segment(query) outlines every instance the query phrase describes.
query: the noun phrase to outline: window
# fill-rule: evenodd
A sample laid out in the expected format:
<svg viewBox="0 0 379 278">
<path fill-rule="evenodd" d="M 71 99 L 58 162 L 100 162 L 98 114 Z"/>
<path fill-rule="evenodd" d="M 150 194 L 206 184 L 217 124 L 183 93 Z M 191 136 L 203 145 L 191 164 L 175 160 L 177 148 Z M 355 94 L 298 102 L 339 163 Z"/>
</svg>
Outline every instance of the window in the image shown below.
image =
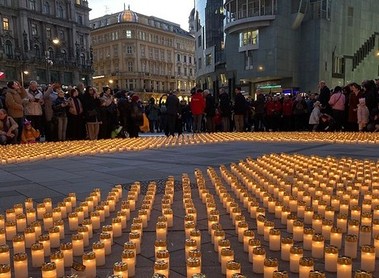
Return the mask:
<svg viewBox="0 0 379 278">
<path fill-rule="evenodd" d="M 183 57 L 184 63 L 187 63 L 187 56 L 185 54 Z"/>
<path fill-rule="evenodd" d="M 154 52 L 155 61 L 156 60 L 160 59 L 159 58 L 159 49 L 155 49 Z"/>
<path fill-rule="evenodd" d="M 41 58 L 41 53 L 39 45 L 34 45 L 34 54 L 36 58 Z"/>
<path fill-rule="evenodd" d="M 152 59 L 153 57 L 153 49 L 151 48 L 149 48 L 149 58 Z"/>
<path fill-rule="evenodd" d="M 9 23 L 9 19 L 5 17 L 4 17 L 2 21 L 2 26 L 4 31 L 9 31 L 10 28 Z"/>
<path fill-rule="evenodd" d="M 63 30 L 59 30 L 58 33 L 59 39 L 62 41 L 66 40 L 65 39 L 65 34 Z"/>
<path fill-rule="evenodd" d="M 257 45 L 258 43 L 258 38 L 259 32 L 258 30 L 254 30 L 252 31 L 248 31 L 241 33 L 240 34 L 240 47 L 248 45 Z"/>
<path fill-rule="evenodd" d="M 77 0 L 74 2 L 78 5 L 82 4 L 81 3 L 81 0 Z"/>
<path fill-rule="evenodd" d="M 132 38 L 132 34 L 131 30 L 126 30 L 126 38 Z"/>
<path fill-rule="evenodd" d="M 189 56 L 189 64 L 192 64 L 192 56 Z"/>
<path fill-rule="evenodd" d="M 51 59 L 55 58 L 54 57 L 54 51 L 51 47 L 47 50 L 47 51 L 46 55 L 47 54 L 46 58 Z"/>
<path fill-rule="evenodd" d="M 57 7 L 57 17 L 59 18 L 63 18 L 64 16 L 64 10 L 61 4 L 60 3 Z"/>
<path fill-rule="evenodd" d="M 36 1 L 34 0 L 29 0 L 29 9 L 35 11 L 36 9 Z"/>
<path fill-rule="evenodd" d="M 206 58 L 206 66 L 208 66 L 212 64 L 212 54 L 207 54 L 205 58 Z"/>
<path fill-rule="evenodd" d="M 180 62 L 181 61 L 180 56 L 180 54 L 177 54 L 177 62 Z"/>
<path fill-rule="evenodd" d="M 86 54 L 82 53 L 80 55 L 80 61 L 81 65 L 85 65 L 85 55 Z"/>
<path fill-rule="evenodd" d="M 253 69 L 253 51 L 249 50 L 250 51 L 246 51 L 245 60 L 245 70 L 248 70 Z"/>
<path fill-rule="evenodd" d="M 202 67 L 202 59 L 200 58 L 198 58 L 198 69 L 201 69 Z"/>
<path fill-rule="evenodd" d="M 145 46 L 141 46 L 140 50 L 141 48 L 141 57 L 145 57 L 146 53 L 145 55 Z"/>
<path fill-rule="evenodd" d="M 67 59 L 67 54 L 66 50 L 62 49 L 61 52 L 61 57 L 63 61 L 66 61 Z"/>
<path fill-rule="evenodd" d="M 46 14 L 50 14 L 50 6 L 49 2 L 45 2 L 43 5 L 43 13 Z"/>
<path fill-rule="evenodd" d="M 38 34 L 37 25 L 34 23 L 32 23 L 31 26 L 31 32 L 33 36 L 37 36 Z"/>
<path fill-rule="evenodd" d="M 171 62 L 172 57 L 171 56 L 171 51 L 167 50 L 167 58 L 168 62 Z"/>
<path fill-rule="evenodd" d="M 129 62 L 127 63 L 128 67 L 128 72 L 133 72 L 133 62 Z"/>
<path fill-rule="evenodd" d="M 12 41 L 7 40 L 5 43 L 5 53 L 8 59 L 9 58 L 13 58 L 13 46 L 11 42 Z"/>
<path fill-rule="evenodd" d="M 193 74 L 192 68 L 190 68 L 189 71 L 189 76 L 192 76 Z"/>
<path fill-rule="evenodd" d="M 112 40 L 118 40 L 118 32 L 116 31 L 114 32 L 112 32 Z"/>
<path fill-rule="evenodd" d="M 177 71 L 178 76 L 182 75 L 181 74 L 181 68 L 182 67 L 178 66 Z"/>
<path fill-rule="evenodd" d="M 84 46 L 84 35 L 79 35 L 79 41 L 80 45 Z"/>
<path fill-rule="evenodd" d="M 160 50 L 160 56 L 161 56 L 160 58 L 163 62 L 165 59 L 165 51 L 164 50 Z"/>
<path fill-rule="evenodd" d="M 52 37 L 52 31 L 50 27 L 47 27 L 46 30 L 46 35 L 47 39 L 51 39 Z M 33 26 L 32 24 L 32 28 L 33 30 Z"/>
<path fill-rule="evenodd" d="M 83 25 L 83 16 L 79 14 L 77 16 L 77 20 L 78 24 Z"/>
<path fill-rule="evenodd" d="M 132 46 L 127 46 L 127 54 L 132 54 L 133 53 L 132 48 Z M 144 55 L 143 54 L 143 56 L 144 56 Z"/>
</svg>

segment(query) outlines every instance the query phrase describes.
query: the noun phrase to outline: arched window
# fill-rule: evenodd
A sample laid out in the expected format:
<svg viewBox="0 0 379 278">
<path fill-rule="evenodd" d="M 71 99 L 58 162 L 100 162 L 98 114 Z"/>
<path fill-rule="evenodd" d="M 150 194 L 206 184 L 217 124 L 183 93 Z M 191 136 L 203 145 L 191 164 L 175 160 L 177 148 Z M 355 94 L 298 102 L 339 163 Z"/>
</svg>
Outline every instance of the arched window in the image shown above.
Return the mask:
<svg viewBox="0 0 379 278">
<path fill-rule="evenodd" d="M 29 9 L 35 11 L 36 9 L 36 0 L 29 0 Z"/>
<path fill-rule="evenodd" d="M 54 59 L 54 50 L 50 47 L 49 46 L 48 53 L 48 57 L 46 58 L 50 59 Z"/>
<path fill-rule="evenodd" d="M 60 18 L 64 18 L 64 10 L 61 4 L 60 3 L 57 7 L 57 17 Z"/>
<path fill-rule="evenodd" d="M 41 53 L 39 45 L 34 45 L 34 54 L 36 58 L 41 58 Z"/>
<path fill-rule="evenodd" d="M 8 59 L 9 58 L 13 58 L 13 46 L 11 41 L 7 40 L 5 43 L 5 53 Z"/>
<path fill-rule="evenodd" d="M 43 5 L 43 13 L 46 14 L 50 14 L 50 6 L 49 2 L 46 1 Z"/>
<path fill-rule="evenodd" d="M 66 50 L 62 49 L 61 52 L 61 57 L 63 61 L 66 61 L 67 59 L 67 54 Z"/>
<path fill-rule="evenodd" d="M 80 55 L 80 63 L 81 65 L 85 65 L 85 55 L 86 54 L 82 53 Z"/>
</svg>

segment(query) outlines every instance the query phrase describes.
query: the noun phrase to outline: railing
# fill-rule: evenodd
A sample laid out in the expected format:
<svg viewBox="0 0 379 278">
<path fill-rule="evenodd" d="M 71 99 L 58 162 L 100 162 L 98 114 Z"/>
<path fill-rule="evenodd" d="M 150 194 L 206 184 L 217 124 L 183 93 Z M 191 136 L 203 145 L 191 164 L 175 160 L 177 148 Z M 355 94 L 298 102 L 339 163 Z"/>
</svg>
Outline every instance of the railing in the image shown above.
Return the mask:
<svg viewBox="0 0 379 278">
<path fill-rule="evenodd" d="M 379 34 L 379 33 L 374 33 L 368 38 L 354 54 L 353 57 L 353 65 L 352 70 L 354 71 L 365 59 L 374 49 L 376 44 L 376 39 Z"/>
</svg>

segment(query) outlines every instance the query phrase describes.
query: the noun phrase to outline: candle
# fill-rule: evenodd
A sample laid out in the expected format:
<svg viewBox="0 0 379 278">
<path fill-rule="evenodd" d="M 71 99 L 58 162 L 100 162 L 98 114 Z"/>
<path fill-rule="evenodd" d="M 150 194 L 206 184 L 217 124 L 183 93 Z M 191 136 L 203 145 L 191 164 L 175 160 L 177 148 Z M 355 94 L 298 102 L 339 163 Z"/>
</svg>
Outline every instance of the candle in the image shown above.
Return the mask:
<svg viewBox="0 0 379 278">
<path fill-rule="evenodd" d="M 45 257 L 50 256 L 51 252 L 50 239 L 49 234 L 43 234 L 38 237 L 38 241 L 43 244 L 44 250 L 44 255 Z"/>
<path fill-rule="evenodd" d="M 61 220 L 62 218 L 61 208 L 59 207 L 54 207 L 52 213 L 53 221 Z"/>
<path fill-rule="evenodd" d="M 42 230 L 41 223 L 40 221 L 34 221 L 36 222 L 32 222 L 30 226 L 34 228 L 35 230 L 36 239 L 38 239 L 38 237 L 42 234 Z"/>
<path fill-rule="evenodd" d="M 359 233 L 359 228 L 360 224 L 359 220 L 351 219 L 348 222 L 348 232 L 346 233 L 353 235 L 357 235 L 358 237 Z"/>
<path fill-rule="evenodd" d="M 72 207 L 76 207 L 77 200 L 76 195 L 76 193 L 69 193 L 68 196 L 70 199 Z"/>
<path fill-rule="evenodd" d="M 376 256 L 376 258 L 379 258 L 379 234 L 377 234 L 374 238 L 374 244 Z"/>
<path fill-rule="evenodd" d="M 141 250 L 141 237 L 140 233 L 136 232 L 130 232 L 129 235 L 129 240 L 135 243 L 136 245 L 136 254 L 140 254 Z"/>
<path fill-rule="evenodd" d="M 88 203 L 86 202 L 81 202 L 80 204 L 80 208 L 84 209 L 83 210 L 83 214 L 84 218 L 88 218 L 89 214 L 89 212 Z"/>
<path fill-rule="evenodd" d="M 24 231 L 26 227 L 27 222 L 26 217 L 26 215 L 22 213 L 23 214 L 17 214 L 16 217 L 16 227 L 18 232 L 24 232 Z"/>
<path fill-rule="evenodd" d="M 170 255 L 168 250 L 161 250 L 156 253 L 156 260 L 159 261 L 157 260 L 162 260 L 166 262 L 168 264 L 168 268 L 170 268 Z"/>
<path fill-rule="evenodd" d="M 290 250 L 294 243 L 293 238 L 291 237 L 286 237 L 281 239 L 281 259 L 285 261 L 290 261 Z"/>
<path fill-rule="evenodd" d="M 264 261 L 266 257 L 266 252 L 264 248 L 260 247 L 257 247 L 253 249 L 252 261 L 253 265 L 253 272 L 259 274 L 265 273 L 264 272 Z"/>
<path fill-rule="evenodd" d="M 142 209 L 138 211 L 138 218 L 139 216 L 142 220 L 143 229 L 144 228 L 146 228 L 148 223 L 149 217 L 148 211 L 146 210 L 142 210 Z"/>
<path fill-rule="evenodd" d="M 228 261 L 226 264 L 226 278 L 232 278 L 234 273 L 235 274 L 242 272 L 241 271 L 241 264 L 237 262 L 233 261 Z"/>
<path fill-rule="evenodd" d="M 154 266 L 154 273 L 156 273 L 164 275 L 164 277 L 169 277 L 169 271 L 167 262 L 166 262 L 162 260 L 157 260 L 159 261 L 155 261 Z"/>
<path fill-rule="evenodd" d="M 170 209 L 164 209 L 163 211 L 163 215 L 166 216 L 167 220 L 167 226 L 169 227 L 173 227 L 173 210 L 169 208 Z"/>
<path fill-rule="evenodd" d="M 334 227 L 331 229 L 330 236 L 330 244 L 337 247 L 339 249 L 341 249 L 342 243 L 342 232 L 341 228 Z"/>
<path fill-rule="evenodd" d="M 309 206 L 308 205 L 305 209 L 304 216 L 304 223 L 308 225 L 313 223 L 312 222 L 312 221 L 314 213 L 313 208 Z"/>
<path fill-rule="evenodd" d="M 51 262 L 55 263 L 56 269 L 57 277 L 63 277 L 64 275 L 64 255 L 62 251 L 57 251 L 53 253 L 52 253 L 50 257 Z"/>
<path fill-rule="evenodd" d="M 83 241 L 84 247 L 85 247 L 89 246 L 89 237 L 88 228 L 85 226 L 79 226 L 77 232 L 78 234 L 82 234 L 83 236 Z"/>
<path fill-rule="evenodd" d="M 202 272 L 201 271 L 201 269 L 200 260 L 196 258 L 191 258 L 191 257 L 186 260 L 186 262 L 187 278 L 192 278 L 194 274 Z"/>
<path fill-rule="evenodd" d="M 44 203 L 40 203 L 38 204 L 37 205 L 37 219 L 41 220 L 42 218 L 43 220 L 43 215 L 47 212 L 45 206 L 45 204 Z"/>
<path fill-rule="evenodd" d="M 86 268 L 85 269 L 86 277 L 89 278 L 95 278 L 96 276 L 96 256 L 94 252 L 87 252 L 83 254 L 82 258 L 83 264 Z"/>
<path fill-rule="evenodd" d="M 10 251 L 9 251 L 10 249 L 8 245 L 4 244 L 5 245 L 0 245 L 0 264 L 10 264 Z"/>
<path fill-rule="evenodd" d="M 196 240 L 190 239 L 186 239 L 185 242 L 185 252 L 186 260 L 189 256 L 189 251 L 194 250 L 198 247 L 197 246 Z M 218 249 L 214 250 L 217 251 L 217 250 Z"/>
<path fill-rule="evenodd" d="M 321 234 L 322 232 L 322 220 L 323 220 L 322 216 L 318 214 L 314 214 L 312 220 L 312 227 L 315 231 L 317 233 Z"/>
<path fill-rule="evenodd" d="M 245 230 L 243 234 L 243 238 L 244 252 L 248 252 L 249 240 L 255 238 L 255 234 L 253 230 Z"/>
<path fill-rule="evenodd" d="M 230 261 L 234 260 L 234 251 L 232 249 L 228 248 L 225 248 L 221 249 L 221 270 L 222 274 L 226 274 L 226 265 L 228 261 Z"/>
<path fill-rule="evenodd" d="M 24 253 L 25 251 L 25 240 L 23 235 L 17 235 L 12 238 L 13 245 L 13 252 L 14 254 L 19 253 Z"/>
<path fill-rule="evenodd" d="M 5 227 L 5 219 L 4 215 L 0 214 L 0 229 L 4 229 Z"/>
<path fill-rule="evenodd" d="M 50 247 L 53 248 L 58 248 L 60 245 L 60 232 L 59 227 L 53 227 L 49 229 Z"/>
<path fill-rule="evenodd" d="M 35 228 L 33 227 L 27 227 L 24 232 L 25 243 L 25 247 L 27 248 L 31 248 L 32 245 L 36 240 Z"/>
<path fill-rule="evenodd" d="M 287 215 L 287 223 L 286 221 L 287 231 L 289 233 L 293 233 L 293 222 L 298 219 L 297 218 L 296 214 L 290 213 L 292 214 Z"/>
<path fill-rule="evenodd" d="M 73 246 L 71 242 L 67 242 L 65 243 L 61 243 L 60 247 L 60 251 L 62 251 L 64 259 L 64 267 L 71 267 L 73 263 Z"/>
<path fill-rule="evenodd" d="M 312 257 L 315 258 L 323 258 L 324 252 L 324 242 L 325 240 L 323 235 L 319 234 L 314 234 L 312 238 Z"/>
<path fill-rule="evenodd" d="M 106 226 L 102 226 L 102 232 L 105 233 L 109 233 L 111 236 L 111 244 L 113 245 L 114 241 L 113 243 L 113 230 L 112 225 L 104 225 Z M 135 230 L 134 226 L 138 225 L 138 230 L 141 230 L 142 229 L 142 225 L 134 224 L 132 224 L 131 227 L 132 232 L 134 230 Z"/>
<path fill-rule="evenodd" d="M 337 278 L 352 278 L 352 259 L 348 257 L 339 257 L 337 263 Z"/>
<path fill-rule="evenodd" d="M 6 212 L 6 220 L 9 221 L 16 221 L 16 216 L 15 209 L 13 208 L 9 209 L 7 209 Z"/>
<path fill-rule="evenodd" d="M 67 212 L 66 203 L 64 202 L 59 202 L 57 205 L 57 206 L 60 210 L 61 213 L 60 218 L 63 219 L 67 218 Z M 53 216 L 54 218 L 54 215 Z"/>
<path fill-rule="evenodd" d="M 287 218 L 290 213 L 290 208 L 286 206 L 283 206 L 281 216 L 281 224 L 286 225 L 287 223 Z"/>
<path fill-rule="evenodd" d="M 165 240 L 167 235 L 167 223 L 165 222 L 160 222 L 156 223 L 156 239 L 161 240 Z M 188 232 L 188 237 L 189 235 L 189 230 Z M 186 233 L 187 234 L 187 230 Z M 187 235 L 185 236 L 187 237 Z"/>
<path fill-rule="evenodd" d="M 52 212 L 52 202 L 51 198 L 45 198 L 43 201 L 46 211 L 46 212 L 50 212 L 48 213 Z"/>
<path fill-rule="evenodd" d="M 303 249 L 300 247 L 296 246 L 292 246 L 290 249 L 290 271 L 293 273 L 299 273 L 299 264 L 300 258 L 304 257 L 303 256 Z"/>
<path fill-rule="evenodd" d="M 101 233 L 99 239 L 100 237 L 100 241 L 104 243 L 105 249 L 105 255 L 107 255 L 111 254 L 111 250 L 112 244 L 111 234 L 109 233 L 103 233 L 105 232 Z"/>
<path fill-rule="evenodd" d="M 329 246 L 325 248 L 325 261 L 324 259 L 325 267 L 325 271 L 332 272 L 336 272 L 337 270 L 338 251 L 338 248 L 335 246 Z"/>
<path fill-rule="evenodd" d="M 58 221 L 54 221 L 53 225 L 59 229 L 59 237 L 60 239 L 64 239 L 65 237 L 64 222 L 63 220 L 56 220 Z"/>
<path fill-rule="evenodd" d="M 371 226 L 372 222 L 372 213 L 370 212 L 363 212 L 361 218 L 361 225 L 366 226 Z"/>
<path fill-rule="evenodd" d="M 278 260 L 275 258 L 266 258 L 264 261 L 264 278 L 272 278 L 275 271 L 278 271 Z"/>
<path fill-rule="evenodd" d="M 5 223 L 6 239 L 7 241 L 11 241 L 16 234 L 17 233 L 16 226 L 16 222 L 14 221 L 8 221 L 8 219 Z"/>
<path fill-rule="evenodd" d="M 8 264 L 3 264 L 1 265 L 0 266 L 0 277 L 3 278 L 11 278 L 11 266 Z"/>
<path fill-rule="evenodd" d="M 73 234 L 71 238 L 72 239 L 73 255 L 74 256 L 82 256 L 84 252 L 84 247 L 83 234 Z"/>
<path fill-rule="evenodd" d="M 97 230 L 100 229 L 100 212 L 98 211 L 93 211 L 95 212 L 91 212 L 90 217 L 91 222 L 92 220 L 92 228 L 93 230 Z"/>
<path fill-rule="evenodd" d="M 195 240 L 197 245 L 197 249 L 201 250 L 201 231 L 199 230 L 194 229 L 190 231 L 190 239 L 191 239 Z"/>
<path fill-rule="evenodd" d="M 344 255 L 353 259 L 355 259 L 357 256 L 357 251 L 358 239 L 357 235 L 346 235 L 345 238 L 345 244 Z"/>
<path fill-rule="evenodd" d="M 44 248 L 42 243 L 41 243 L 35 242 L 37 243 L 33 243 L 31 247 L 32 265 L 34 267 L 41 267 L 44 261 Z"/>
<path fill-rule="evenodd" d="M 256 218 L 257 222 L 257 233 L 260 235 L 264 235 L 264 224 L 266 220 L 265 216 L 261 215 L 260 215 Z"/>
<path fill-rule="evenodd" d="M 67 214 L 72 212 L 72 208 L 71 199 L 68 197 L 63 199 L 63 203 L 65 204 L 66 208 L 66 212 Z"/>
<path fill-rule="evenodd" d="M 6 244 L 6 233 L 4 228 L 0 228 L 0 245 Z"/>
<path fill-rule="evenodd" d="M 24 202 L 25 208 L 26 210 L 29 209 L 33 208 L 33 199 L 31 198 L 26 198 Z"/>
<path fill-rule="evenodd" d="M 361 210 L 360 206 L 352 206 L 350 211 L 351 213 L 351 219 L 356 220 L 358 220 L 359 221 L 361 217 Z"/>
<path fill-rule="evenodd" d="M 237 229 L 238 239 L 239 242 L 243 242 L 244 232 L 244 231 L 248 230 L 248 223 L 245 221 L 240 221 L 236 226 Z M 265 229 L 272 226 L 269 225 L 275 226 L 274 225 L 274 223 L 270 221 L 267 222 L 269 223 L 265 223 Z"/>
<path fill-rule="evenodd" d="M 341 229 L 342 233 L 346 233 L 347 231 L 347 216 L 348 218 L 347 214 L 345 214 L 341 213 L 337 215 L 337 227 Z"/>
<path fill-rule="evenodd" d="M 359 242 L 359 246 L 370 245 L 371 243 L 371 226 L 364 226 L 364 225 L 360 227 Z"/>
<path fill-rule="evenodd" d="M 113 273 L 114 275 L 118 275 L 122 278 L 128 278 L 128 264 L 123 262 L 115 262 L 113 266 Z"/>
<path fill-rule="evenodd" d="M 56 264 L 53 262 L 45 262 L 47 263 L 43 263 L 41 270 L 42 274 L 42 278 L 54 278 L 61 277 L 63 276 L 58 276 L 57 273 Z"/>
<path fill-rule="evenodd" d="M 156 239 L 154 244 L 155 248 L 155 257 L 157 253 L 157 252 L 163 250 L 167 250 L 167 244 L 165 239 L 163 240 Z M 135 244 L 131 242 L 132 243 L 134 247 L 133 248 L 135 251 Z M 126 243 L 124 243 L 124 248 L 125 250 Z"/>
<path fill-rule="evenodd" d="M 135 254 L 133 251 L 129 250 L 123 250 L 122 255 L 122 261 L 128 265 L 128 276 L 130 277 L 134 277 L 135 275 L 135 269 L 136 259 Z"/>
<path fill-rule="evenodd" d="M 304 223 L 302 221 L 296 220 L 292 222 L 293 228 L 292 227 L 293 234 L 293 240 L 296 241 L 303 241 L 304 231 Z M 287 227 L 288 229 L 288 226 Z"/>
<path fill-rule="evenodd" d="M 218 260 L 221 264 L 221 250 L 224 248 L 230 248 L 231 246 L 230 241 L 227 239 L 220 239 L 218 242 L 218 251 L 217 249 L 218 255 Z"/>
<path fill-rule="evenodd" d="M 121 229 L 126 229 L 127 227 L 127 213 L 123 211 L 118 211 L 116 215 L 117 215 L 117 217 L 121 219 Z"/>
<path fill-rule="evenodd" d="M 367 245 L 365 245 L 361 247 L 361 269 L 368 272 L 374 272 L 375 270 L 375 249 L 373 246 Z"/>
<path fill-rule="evenodd" d="M 269 249 L 272 251 L 280 251 L 281 247 L 281 233 L 279 229 L 271 229 L 269 233 Z"/>
<path fill-rule="evenodd" d="M 69 230 L 72 231 L 77 231 L 78 227 L 78 222 L 79 224 L 78 217 L 78 213 L 76 212 L 71 212 L 73 213 L 69 213 L 68 217 L 69 221 Z"/>
<path fill-rule="evenodd" d="M 84 218 L 84 211 L 83 207 L 76 207 L 74 211 L 75 212 L 77 213 L 78 224 L 81 224 L 83 222 Z"/>
<path fill-rule="evenodd" d="M 275 206 L 275 218 L 276 218 L 280 219 L 281 217 L 281 216 L 283 205 L 280 201 L 276 201 Z"/>
<path fill-rule="evenodd" d="M 14 266 L 14 273 L 16 278 L 27 278 L 29 277 L 28 272 L 28 258 L 26 253 L 16 253 L 18 254 L 14 254 L 13 258 Z"/>
<path fill-rule="evenodd" d="M 219 240 L 224 239 L 226 235 L 224 230 L 215 230 L 213 235 L 214 251 L 218 252 L 218 244 Z"/>
<path fill-rule="evenodd" d="M 92 249 L 96 256 L 96 266 L 101 266 L 105 265 L 105 245 L 103 242 L 99 241 L 98 242 L 94 242 L 92 245 Z"/>
<path fill-rule="evenodd" d="M 309 276 L 310 272 L 314 270 L 314 263 L 313 258 L 301 257 L 299 261 L 299 278 L 306 278 L 311 277 Z"/>
</svg>

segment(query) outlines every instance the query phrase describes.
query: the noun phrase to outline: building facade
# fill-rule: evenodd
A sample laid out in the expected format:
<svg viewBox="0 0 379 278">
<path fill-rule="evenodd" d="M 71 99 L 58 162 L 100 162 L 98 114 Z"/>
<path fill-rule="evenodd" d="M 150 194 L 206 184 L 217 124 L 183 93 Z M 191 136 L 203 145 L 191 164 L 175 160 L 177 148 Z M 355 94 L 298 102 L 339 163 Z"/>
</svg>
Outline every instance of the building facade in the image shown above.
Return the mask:
<svg viewBox="0 0 379 278">
<path fill-rule="evenodd" d="M 194 37 L 188 32 L 184 30 L 177 24 L 152 16 L 147 16 L 133 12 L 130 7 L 122 12 L 91 20 L 91 32 L 95 72 L 93 84 L 100 89 L 105 86 L 129 90 L 147 95 L 167 93 L 173 90 L 177 90 L 186 95 L 195 84 L 195 62 L 194 58 L 195 44 Z"/>
<path fill-rule="evenodd" d="M 0 18 L 1 22 L 0 41 L 0 71 L 4 72 L 6 77 L 0 81 L 2 84 L 10 80 L 28 81 L 35 80 L 41 84 L 48 84 L 52 82 L 60 82 L 65 85 L 77 84 L 79 82 L 89 83 L 92 75 L 92 55 L 90 46 L 89 9 L 87 0 L 76 0 L 72 1 L 58 0 L 26 0 L 22 1 L 6 0 L 0 0 Z"/>
<path fill-rule="evenodd" d="M 366 79 L 372 79 L 379 75 L 379 7 L 376 0 L 359 1 L 351 0 L 293 0 L 289 1 L 267 0 L 225 0 L 223 7 L 223 20 L 224 42 L 223 55 L 224 71 L 216 74 L 219 61 L 215 59 L 207 60 L 208 53 L 212 51 L 212 47 L 201 47 L 197 43 L 196 57 L 199 62 L 197 80 L 204 87 L 208 87 L 215 90 L 222 86 L 232 89 L 236 86 L 241 86 L 246 93 L 252 94 L 257 91 L 270 92 L 318 91 L 317 85 L 320 80 L 325 80 L 330 87 L 338 85 L 342 86 L 353 81 L 360 82 Z M 206 14 L 206 7 L 216 3 L 220 5 L 219 0 L 197 0 L 195 8 L 201 22 L 201 13 Z M 203 25 L 199 25 L 196 34 L 197 41 L 203 36 L 207 36 L 207 22 Z M 199 67 L 208 66 L 208 71 L 199 71 Z M 215 18 L 219 18 L 219 14 L 215 13 Z M 218 37 L 214 43 L 220 42 Z"/>
</svg>

